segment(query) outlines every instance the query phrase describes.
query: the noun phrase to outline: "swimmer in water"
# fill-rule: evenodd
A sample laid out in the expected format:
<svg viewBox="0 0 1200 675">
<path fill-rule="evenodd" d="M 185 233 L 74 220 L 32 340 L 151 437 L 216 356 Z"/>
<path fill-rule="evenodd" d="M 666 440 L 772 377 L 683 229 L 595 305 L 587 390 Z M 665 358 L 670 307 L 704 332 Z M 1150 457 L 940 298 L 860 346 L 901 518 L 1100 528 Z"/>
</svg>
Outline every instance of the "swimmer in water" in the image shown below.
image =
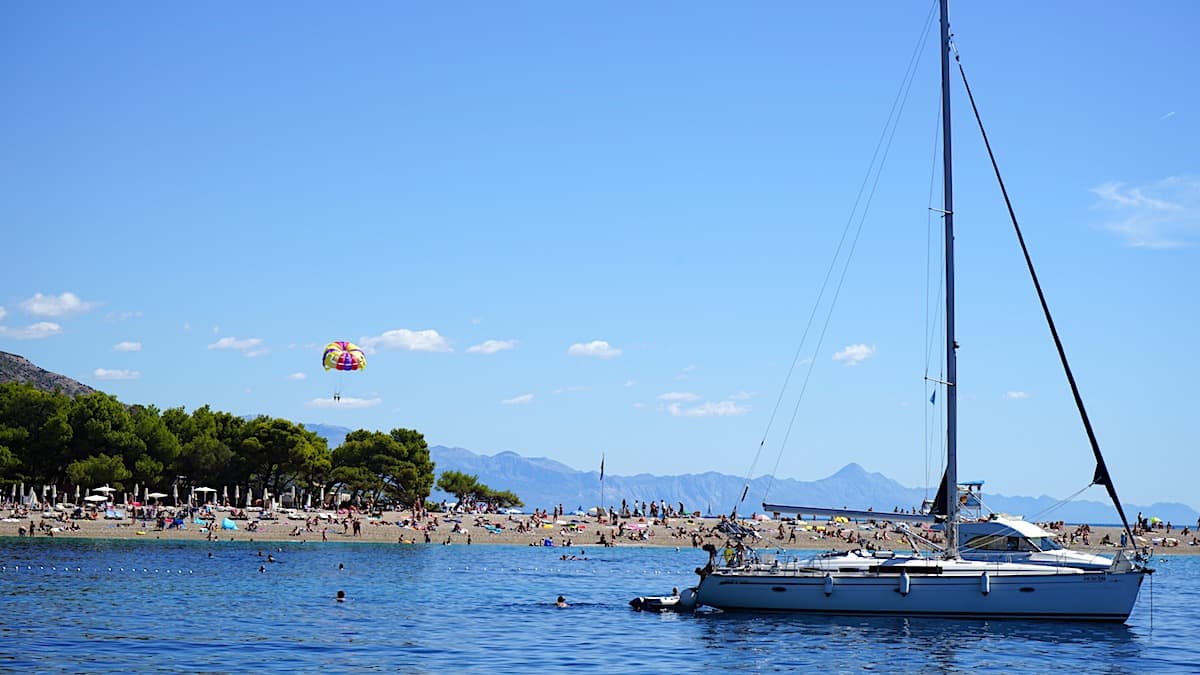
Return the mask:
<svg viewBox="0 0 1200 675">
<path fill-rule="evenodd" d="M 560 608 L 564 608 L 569 607 L 564 597 L 560 595 L 557 598 L 556 603 L 556 607 Z"/>
</svg>

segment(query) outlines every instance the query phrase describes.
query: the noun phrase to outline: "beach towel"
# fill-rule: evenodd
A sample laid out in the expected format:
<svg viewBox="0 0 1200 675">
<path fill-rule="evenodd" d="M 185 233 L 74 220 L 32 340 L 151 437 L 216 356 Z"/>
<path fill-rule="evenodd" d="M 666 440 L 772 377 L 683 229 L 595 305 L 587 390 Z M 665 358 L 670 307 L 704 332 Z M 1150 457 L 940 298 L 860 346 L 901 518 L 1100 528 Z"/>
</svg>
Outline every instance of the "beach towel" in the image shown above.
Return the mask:
<svg viewBox="0 0 1200 675">
<path fill-rule="evenodd" d="M 221 524 L 221 528 L 224 530 L 236 530 L 238 529 L 235 523 L 229 518 L 224 518 Z"/>
</svg>

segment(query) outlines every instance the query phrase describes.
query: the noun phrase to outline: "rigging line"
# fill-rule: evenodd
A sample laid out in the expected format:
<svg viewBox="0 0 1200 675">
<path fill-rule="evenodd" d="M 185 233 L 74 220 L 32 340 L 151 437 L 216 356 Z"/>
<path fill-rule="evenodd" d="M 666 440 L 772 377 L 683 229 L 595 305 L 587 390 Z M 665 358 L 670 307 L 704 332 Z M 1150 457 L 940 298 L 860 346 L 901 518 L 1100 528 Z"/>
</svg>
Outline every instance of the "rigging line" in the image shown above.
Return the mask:
<svg viewBox="0 0 1200 675">
<path fill-rule="evenodd" d="M 925 339 L 925 363 L 924 374 L 928 385 L 929 367 L 932 356 L 932 342 L 930 316 L 930 281 L 932 277 L 932 263 L 933 257 L 931 250 L 933 245 L 932 226 L 933 220 L 932 209 L 927 209 L 926 237 L 925 298 L 925 327 L 922 332 Z M 930 420 L 935 414 L 936 409 L 927 412 L 923 415 L 924 477 L 924 498 L 928 499 L 930 480 L 930 457 L 931 453 Z M 927 207 L 932 207 L 936 181 L 938 148 L 942 125 L 941 126 L 940 112 L 935 118 L 935 132 L 932 147 L 930 178 L 927 202 Z M 931 388 L 936 395 L 937 384 L 926 387 L 926 394 Z M 942 287 L 939 281 L 939 294 Z"/>
<path fill-rule="evenodd" d="M 871 180 L 871 173 L 875 172 L 875 182 L 872 186 L 862 218 L 865 219 L 865 211 L 874 192 L 874 185 L 878 183 L 878 177 L 886 157 L 902 109 L 912 85 L 923 48 L 927 41 L 937 3 L 933 3 L 924 23 L 925 27 L 912 53 L 904 76 L 884 125 L 848 218 L 825 276 L 792 361 L 753 459 L 745 478 L 743 491 L 734 509 L 744 501 L 748 493 L 751 478 L 760 458 L 795 369 L 798 364 L 810 331 L 838 262 L 848 234 L 854 221 L 854 215 L 858 211 L 868 184 Z M 774 472 L 777 468 L 782 455 L 782 447 L 770 477 L 766 493 L 768 494 L 773 484 Z M 852 246 L 845 263 L 848 267 L 849 258 L 853 250 Z M 857 229 L 861 231 L 862 219 Z M 879 159 L 883 147 L 883 158 Z"/>
<path fill-rule="evenodd" d="M 1133 541 L 1132 531 L 1122 505 L 1117 495 L 1075 379 L 1067 359 L 1063 345 L 1055 325 L 1044 293 L 1040 283 L 1000 172 L 997 161 L 993 152 L 956 48 L 955 46 L 955 59 L 978 125 L 1025 260 L 1059 356 L 1096 461 L 1096 466 L 1091 483 L 1104 485 L 1120 517 L 1130 541 Z"/>
<path fill-rule="evenodd" d="M 771 473 L 771 482 L 782 459 L 783 453 L 794 427 L 796 420 L 816 363 L 816 357 L 823 343 L 849 269 L 851 260 L 866 221 L 875 191 L 882 174 L 882 169 L 892 146 L 892 140 L 898 128 L 900 113 L 897 112 L 887 137 L 887 141 L 864 206 L 829 306 L 812 357 L 809 361 L 805 376 Z M 926 24 L 926 28 L 910 61 L 909 80 L 898 95 L 903 97 L 898 101 L 901 112 L 913 82 L 920 55 L 927 40 L 932 24 L 932 9 Z M 893 110 L 897 109 L 894 103 Z"/>
<path fill-rule="evenodd" d="M 1068 503 L 1072 501 L 1088 489 L 1094 485 L 1089 483 L 1074 493 L 1058 502 L 1035 513 L 1031 517 L 1030 521 L 1036 523 L 1040 516 L 1050 513 Z"/>
</svg>

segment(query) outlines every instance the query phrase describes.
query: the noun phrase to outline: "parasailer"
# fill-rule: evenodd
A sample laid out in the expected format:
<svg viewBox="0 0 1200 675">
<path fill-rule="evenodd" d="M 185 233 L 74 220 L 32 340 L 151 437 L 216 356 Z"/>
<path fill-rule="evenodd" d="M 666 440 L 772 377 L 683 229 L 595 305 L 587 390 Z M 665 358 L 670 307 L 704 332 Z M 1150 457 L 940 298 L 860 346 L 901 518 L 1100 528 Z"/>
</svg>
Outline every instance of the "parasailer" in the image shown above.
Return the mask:
<svg viewBox="0 0 1200 675">
<path fill-rule="evenodd" d="M 364 369 L 366 364 L 366 358 L 361 348 L 351 342 L 343 341 L 333 341 L 326 346 L 323 357 L 323 365 L 326 370 L 356 371 Z M 340 400 L 340 392 L 335 392 L 334 397 L 335 402 Z"/>
</svg>

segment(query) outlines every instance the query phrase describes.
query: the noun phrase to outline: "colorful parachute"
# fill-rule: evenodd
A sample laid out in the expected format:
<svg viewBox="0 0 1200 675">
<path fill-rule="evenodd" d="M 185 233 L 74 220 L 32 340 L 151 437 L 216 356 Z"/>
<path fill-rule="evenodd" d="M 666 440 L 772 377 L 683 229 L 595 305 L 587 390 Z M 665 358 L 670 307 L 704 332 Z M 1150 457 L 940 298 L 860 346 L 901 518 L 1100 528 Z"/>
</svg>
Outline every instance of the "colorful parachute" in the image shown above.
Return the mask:
<svg viewBox="0 0 1200 675">
<path fill-rule="evenodd" d="M 325 349 L 323 359 L 323 365 L 326 370 L 334 369 L 346 371 L 352 371 L 364 369 L 366 364 L 366 358 L 361 348 L 352 343 L 344 341 L 336 341 L 328 344 Z"/>
</svg>

